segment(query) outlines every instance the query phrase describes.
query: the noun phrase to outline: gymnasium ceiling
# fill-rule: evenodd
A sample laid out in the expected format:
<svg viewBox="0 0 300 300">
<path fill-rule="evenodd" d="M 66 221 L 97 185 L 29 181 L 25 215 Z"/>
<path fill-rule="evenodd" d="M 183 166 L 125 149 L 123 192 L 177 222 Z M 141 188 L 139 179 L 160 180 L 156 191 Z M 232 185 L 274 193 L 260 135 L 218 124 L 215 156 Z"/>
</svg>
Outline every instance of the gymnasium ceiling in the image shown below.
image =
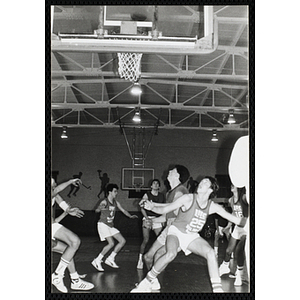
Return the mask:
<svg viewBox="0 0 300 300">
<path fill-rule="evenodd" d="M 248 131 L 248 117 L 249 107 L 248 86 L 249 82 L 248 29 L 248 6 L 214 6 L 213 11 L 215 28 L 213 50 L 202 53 L 193 51 L 177 50 L 170 46 L 161 51 L 151 50 L 142 46 L 135 49 L 144 52 L 141 61 L 141 76 L 139 82 L 142 89 L 142 96 L 133 96 L 130 92 L 133 83 L 120 77 L 115 70 L 116 54 L 120 49 L 124 52 L 134 52 L 134 46 L 116 46 L 112 43 L 103 45 L 96 43 L 100 40 L 85 38 L 84 34 L 91 35 L 99 28 L 100 6 L 54 6 L 51 42 L 51 91 L 52 127 L 105 127 L 134 126 L 132 119 L 136 108 L 140 108 L 142 120 L 139 126 L 146 127 L 158 126 L 159 128 L 230 131 Z M 157 26 L 164 36 L 194 38 L 202 27 L 203 12 L 198 6 L 158 6 L 158 19 Z M 236 124 L 227 124 L 229 109 L 234 109 Z M 106 27 L 109 35 L 118 34 L 118 28 Z M 123 6 L 117 6 L 118 13 L 124 17 L 127 13 Z M 64 41 L 63 34 L 71 36 L 71 42 Z"/>
</svg>

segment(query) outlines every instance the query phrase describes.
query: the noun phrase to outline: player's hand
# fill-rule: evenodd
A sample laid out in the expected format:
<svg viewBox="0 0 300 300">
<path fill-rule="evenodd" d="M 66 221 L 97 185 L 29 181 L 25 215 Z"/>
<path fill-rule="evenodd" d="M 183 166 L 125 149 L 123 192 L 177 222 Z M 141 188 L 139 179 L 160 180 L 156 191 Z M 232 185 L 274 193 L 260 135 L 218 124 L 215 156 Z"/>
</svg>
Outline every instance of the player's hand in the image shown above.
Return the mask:
<svg viewBox="0 0 300 300">
<path fill-rule="evenodd" d="M 148 210 L 152 210 L 153 209 L 155 205 L 152 201 L 146 200 L 144 203 L 144 208 Z"/>
<path fill-rule="evenodd" d="M 136 215 L 131 215 L 130 217 L 131 219 L 135 219 L 139 217 Z"/>
<path fill-rule="evenodd" d="M 71 180 L 73 185 L 78 186 L 80 185 L 78 184 L 82 184 L 82 181 L 78 178 L 74 179 Z"/>
<path fill-rule="evenodd" d="M 143 227 L 150 229 L 152 228 L 152 223 L 153 225 L 152 219 L 147 218 L 143 220 Z"/>
<path fill-rule="evenodd" d="M 73 215 L 71 216 L 75 216 L 79 218 L 80 218 L 84 216 L 84 212 L 78 208 L 70 208 L 68 212 L 68 214 Z"/>
</svg>

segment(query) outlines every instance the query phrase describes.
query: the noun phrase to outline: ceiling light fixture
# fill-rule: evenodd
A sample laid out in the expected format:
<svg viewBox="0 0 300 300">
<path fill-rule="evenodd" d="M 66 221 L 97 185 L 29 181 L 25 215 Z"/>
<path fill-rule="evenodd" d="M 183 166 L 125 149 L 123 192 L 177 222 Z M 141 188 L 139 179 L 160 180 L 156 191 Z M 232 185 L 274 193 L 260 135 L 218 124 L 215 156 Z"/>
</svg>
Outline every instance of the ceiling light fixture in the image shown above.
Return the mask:
<svg viewBox="0 0 300 300">
<path fill-rule="evenodd" d="M 232 124 L 236 123 L 236 121 L 233 112 L 234 114 L 234 110 L 230 109 L 229 112 L 228 122 L 227 120 L 228 124 Z"/>
<path fill-rule="evenodd" d="M 213 134 L 211 140 L 213 142 L 217 142 L 218 141 L 217 132 L 216 130 L 213 130 Z"/>
<path fill-rule="evenodd" d="M 141 121 L 140 110 L 138 109 L 136 109 L 136 111 L 132 120 L 137 123 L 140 123 Z"/>
<path fill-rule="evenodd" d="M 63 139 L 67 139 L 68 137 L 67 132 L 67 128 L 68 127 L 64 126 L 62 131 L 61 138 Z"/>
<path fill-rule="evenodd" d="M 131 93 L 134 95 L 139 96 L 137 95 L 141 95 L 142 92 L 141 85 L 137 82 L 135 82 L 132 87 L 131 89 Z"/>
</svg>

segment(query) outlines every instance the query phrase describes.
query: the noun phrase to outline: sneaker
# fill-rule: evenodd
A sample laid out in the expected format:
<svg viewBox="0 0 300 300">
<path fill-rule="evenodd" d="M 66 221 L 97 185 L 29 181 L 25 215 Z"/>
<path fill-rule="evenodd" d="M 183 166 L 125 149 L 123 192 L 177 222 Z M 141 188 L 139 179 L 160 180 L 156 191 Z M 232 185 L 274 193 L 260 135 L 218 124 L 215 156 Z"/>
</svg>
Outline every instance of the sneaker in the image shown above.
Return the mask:
<svg viewBox="0 0 300 300">
<path fill-rule="evenodd" d="M 160 290 L 161 288 L 161 286 L 157 278 L 155 278 L 151 283 L 151 289 L 154 290 Z"/>
<path fill-rule="evenodd" d="M 80 279 L 71 280 L 71 289 L 76 290 L 90 290 L 94 288 L 94 285 L 91 283 L 85 281 L 79 278 Z"/>
<path fill-rule="evenodd" d="M 235 283 L 234 281 L 234 286 L 241 286 L 242 285 L 241 272 L 237 271 L 236 276 Z"/>
<path fill-rule="evenodd" d="M 223 293 L 224 291 L 223 292 L 221 281 L 219 282 L 212 283 L 213 294 L 214 293 Z"/>
<path fill-rule="evenodd" d="M 113 268 L 119 268 L 119 267 L 115 262 L 114 260 L 109 257 L 105 260 L 105 264 L 106 264 L 112 267 Z"/>
<path fill-rule="evenodd" d="M 143 269 L 143 261 L 141 260 L 139 260 L 137 265 L 137 269 Z"/>
<path fill-rule="evenodd" d="M 54 272 L 52 275 L 52 283 L 59 291 L 63 293 L 67 293 L 68 291 L 65 285 L 64 284 L 63 280 L 63 276 L 55 274 Z"/>
<path fill-rule="evenodd" d="M 224 293 L 223 289 L 220 287 L 213 289 L 213 293 Z"/>
<path fill-rule="evenodd" d="M 104 270 L 101 265 L 101 262 L 103 261 L 98 262 L 97 259 L 94 259 L 91 264 L 99 271 L 104 271 Z"/>
<path fill-rule="evenodd" d="M 129 292 L 132 293 L 151 293 L 152 289 L 151 288 L 151 282 L 146 278 L 144 279 L 140 282 L 140 283 L 135 286 L 137 287 L 133 289 Z"/>
<path fill-rule="evenodd" d="M 230 273 L 230 271 L 229 264 L 225 264 L 225 262 L 224 262 L 220 265 L 219 270 L 219 275 L 222 276 L 222 275 Z"/>
</svg>

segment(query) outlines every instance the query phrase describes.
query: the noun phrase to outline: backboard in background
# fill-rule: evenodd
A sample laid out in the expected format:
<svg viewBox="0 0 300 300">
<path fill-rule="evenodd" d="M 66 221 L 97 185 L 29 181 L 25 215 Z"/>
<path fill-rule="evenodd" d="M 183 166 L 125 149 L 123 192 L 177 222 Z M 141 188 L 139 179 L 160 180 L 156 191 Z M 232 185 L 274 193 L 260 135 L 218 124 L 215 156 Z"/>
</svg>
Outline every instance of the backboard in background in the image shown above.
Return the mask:
<svg viewBox="0 0 300 300">
<path fill-rule="evenodd" d="M 150 190 L 150 183 L 153 178 L 154 180 L 154 169 L 152 168 L 122 168 L 122 187 L 121 185 L 122 190 L 134 190 L 138 191 L 143 190 Z"/>
</svg>

